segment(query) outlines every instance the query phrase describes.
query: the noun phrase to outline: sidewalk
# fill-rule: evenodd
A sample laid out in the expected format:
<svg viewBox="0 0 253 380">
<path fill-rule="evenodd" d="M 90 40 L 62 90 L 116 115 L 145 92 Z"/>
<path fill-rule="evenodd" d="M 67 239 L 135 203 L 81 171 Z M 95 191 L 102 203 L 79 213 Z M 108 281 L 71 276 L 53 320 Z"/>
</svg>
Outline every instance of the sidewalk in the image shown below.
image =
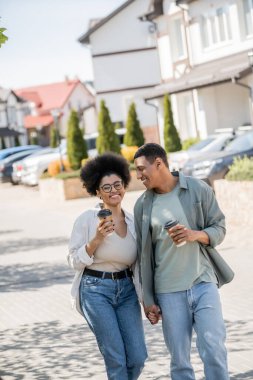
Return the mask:
<svg viewBox="0 0 253 380">
<path fill-rule="evenodd" d="M 66 265 L 67 244 L 74 220 L 84 209 L 97 203 L 97 199 L 85 199 L 63 202 L 42 201 L 37 190 L 33 188 L 14 187 L 7 184 L 0 184 L 0 342 L 0 376 L 3 380 L 64 379 L 80 380 L 78 379 L 106 380 L 103 362 L 98 351 L 94 338 L 83 319 L 70 308 L 69 291 L 73 273 Z M 253 248 L 252 229 L 245 226 L 240 230 L 234 226 L 228 226 L 228 233 L 224 243 L 220 247 L 220 251 L 236 272 L 235 280 L 221 289 L 224 316 L 227 327 L 227 344 L 229 355 L 229 366 L 232 380 L 253 380 L 253 283 L 252 279 L 253 265 Z M 152 326 L 144 319 L 149 358 L 140 380 L 153 379 L 169 379 L 169 357 L 162 338 L 161 324 Z M 196 380 L 204 379 L 201 362 L 198 358 L 194 342 L 192 360 L 196 373 Z M 130 211 L 140 192 L 132 192 L 125 195 L 125 208 Z"/>
</svg>

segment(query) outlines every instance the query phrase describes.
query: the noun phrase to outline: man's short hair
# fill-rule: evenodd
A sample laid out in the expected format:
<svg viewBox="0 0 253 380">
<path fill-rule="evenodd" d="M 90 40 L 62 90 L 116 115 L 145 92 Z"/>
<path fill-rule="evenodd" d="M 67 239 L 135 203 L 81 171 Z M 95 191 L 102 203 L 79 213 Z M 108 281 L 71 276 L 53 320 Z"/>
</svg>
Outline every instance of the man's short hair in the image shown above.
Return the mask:
<svg viewBox="0 0 253 380">
<path fill-rule="evenodd" d="M 161 158 L 166 166 L 169 167 L 168 162 L 166 151 L 158 144 L 154 143 L 147 143 L 143 145 L 135 152 L 134 159 L 135 159 L 142 156 L 144 156 L 152 165 L 157 157 Z"/>
</svg>

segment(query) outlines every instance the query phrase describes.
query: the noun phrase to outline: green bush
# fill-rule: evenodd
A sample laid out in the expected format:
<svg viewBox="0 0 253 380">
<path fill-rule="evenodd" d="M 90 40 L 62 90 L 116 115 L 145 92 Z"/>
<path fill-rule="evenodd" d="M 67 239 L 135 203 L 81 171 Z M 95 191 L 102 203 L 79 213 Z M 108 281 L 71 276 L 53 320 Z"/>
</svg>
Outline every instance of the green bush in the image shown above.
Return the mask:
<svg viewBox="0 0 253 380">
<path fill-rule="evenodd" d="M 165 95 L 164 98 L 164 143 L 166 152 L 169 153 L 181 150 L 182 146 L 179 135 L 174 123 L 173 114 L 170 99 L 168 95 Z"/>
<path fill-rule="evenodd" d="M 80 128 L 79 127 L 79 121 L 77 112 L 74 110 L 72 110 L 68 121 L 67 142 L 67 153 L 69 162 L 72 169 L 75 170 L 79 169 L 81 166 L 81 162 L 83 159 L 88 157 L 86 143 L 84 139 Z"/>
<path fill-rule="evenodd" d="M 118 136 L 115 131 L 115 129 L 110 117 L 109 111 L 105 104 L 105 100 L 101 100 L 98 124 L 98 136 L 96 140 L 96 147 L 99 154 L 102 154 L 109 151 L 117 153 L 121 154 L 120 153 L 120 141 Z"/>
<path fill-rule="evenodd" d="M 185 140 L 184 140 L 182 144 L 182 150 L 187 150 L 193 145 L 199 142 L 201 140 L 198 138 L 189 138 Z"/>
<path fill-rule="evenodd" d="M 131 103 L 128 111 L 128 115 L 126 125 L 126 133 L 124 137 L 124 144 L 127 146 L 135 146 L 139 147 L 143 145 L 144 143 L 144 137 L 143 132 L 140 126 L 140 123 L 137 116 L 136 110 L 135 103 Z"/>
<path fill-rule="evenodd" d="M 253 157 L 249 158 L 245 156 L 244 158 L 235 158 L 233 164 L 229 167 L 230 169 L 228 173 L 225 178 L 228 180 L 235 181 L 253 181 Z"/>
<path fill-rule="evenodd" d="M 80 178 L 80 169 L 78 170 L 67 172 L 62 172 L 58 174 L 53 177 L 47 172 L 44 172 L 40 177 L 40 179 L 51 179 L 53 178 L 58 179 L 62 179 L 64 180 L 70 178 Z"/>
<path fill-rule="evenodd" d="M 50 132 L 50 147 L 55 148 L 58 146 L 59 139 L 58 132 L 58 131 L 54 125 L 52 127 L 51 125 Z"/>
</svg>

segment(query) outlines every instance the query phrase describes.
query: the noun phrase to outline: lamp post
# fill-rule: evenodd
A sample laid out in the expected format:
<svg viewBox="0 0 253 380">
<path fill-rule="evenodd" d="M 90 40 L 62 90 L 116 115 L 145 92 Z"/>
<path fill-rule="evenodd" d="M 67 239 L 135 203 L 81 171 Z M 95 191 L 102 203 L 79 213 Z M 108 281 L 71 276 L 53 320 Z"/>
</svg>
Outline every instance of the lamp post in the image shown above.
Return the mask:
<svg viewBox="0 0 253 380">
<path fill-rule="evenodd" d="M 61 143 L 60 130 L 59 120 L 61 115 L 61 110 L 57 109 L 53 109 L 52 111 L 51 109 L 51 115 L 53 116 L 55 128 L 56 128 L 57 136 L 57 143 L 59 151 L 60 159 L 60 172 L 62 172 L 64 171 L 64 167 L 62 155 Z"/>
</svg>

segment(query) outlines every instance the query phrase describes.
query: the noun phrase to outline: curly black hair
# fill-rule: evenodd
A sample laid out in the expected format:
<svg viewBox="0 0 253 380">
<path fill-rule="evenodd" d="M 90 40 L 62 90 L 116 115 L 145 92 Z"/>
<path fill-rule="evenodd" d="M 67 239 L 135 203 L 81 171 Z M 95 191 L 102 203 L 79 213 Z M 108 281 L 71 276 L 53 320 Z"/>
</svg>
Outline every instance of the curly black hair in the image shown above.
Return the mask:
<svg viewBox="0 0 253 380">
<path fill-rule="evenodd" d="M 114 153 L 108 152 L 87 161 L 87 163 L 82 167 L 80 175 L 82 182 L 87 191 L 91 195 L 97 195 L 96 190 L 98 190 L 102 178 L 107 175 L 115 174 L 119 176 L 122 180 L 125 188 L 127 187 L 131 179 L 128 162 L 123 157 L 119 155 Z"/>
</svg>

